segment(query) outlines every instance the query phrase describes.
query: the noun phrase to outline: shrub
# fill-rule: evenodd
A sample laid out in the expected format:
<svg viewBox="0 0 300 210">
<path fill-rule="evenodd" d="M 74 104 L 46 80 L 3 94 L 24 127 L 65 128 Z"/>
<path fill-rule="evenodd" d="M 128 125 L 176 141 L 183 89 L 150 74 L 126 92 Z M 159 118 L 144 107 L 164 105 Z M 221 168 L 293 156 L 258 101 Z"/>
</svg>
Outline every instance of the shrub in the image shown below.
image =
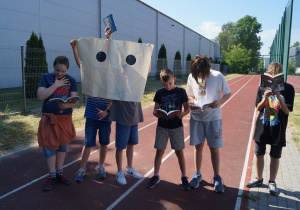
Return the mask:
<svg viewBox="0 0 300 210">
<path fill-rule="evenodd" d="M 177 51 L 175 55 L 174 62 L 174 66 L 173 73 L 174 71 L 174 76 L 178 78 L 182 78 L 182 71 L 181 56 L 180 51 Z"/>
<path fill-rule="evenodd" d="M 37 96 L 37 91 L 39 83 L 41 77 L 44 73 L 48 73 L 48 65 L 46 59 L 46 53 L 41 35 L 39 35 L 39 39 L 37 36 L 33 31 L 30 38 L 26 43 L 25 61 L 25 65 L 24 69 L 25 71 L 26 89 L 25 87 L 26 94 L 26 98 L 36 98 Z"/>
<path fill-rule="evenodd" d="M 157 63 L 156 76 L 156 80 L 160 80 L 160 71 L 165 68 L 168 68 L 167 57 L 167 53 L 166 48 L 164 44 L 162 44 L 159 51 Z"/>
</svg>

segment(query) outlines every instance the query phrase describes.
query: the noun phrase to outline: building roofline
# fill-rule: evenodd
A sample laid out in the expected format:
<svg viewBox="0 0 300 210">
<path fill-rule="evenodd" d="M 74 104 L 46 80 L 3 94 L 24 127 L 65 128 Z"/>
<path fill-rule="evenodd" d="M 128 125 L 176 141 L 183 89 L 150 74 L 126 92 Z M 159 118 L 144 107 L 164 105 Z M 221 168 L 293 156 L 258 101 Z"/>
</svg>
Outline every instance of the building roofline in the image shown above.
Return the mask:
<svg viewBox="0 0 300 210">
<path fill-rule="evenodd" d="M 181 25 L 186 28 L 197 34 L 206 39 L 210 41 L 219 46 L 220 46 L 220 45 L 204 36 L 195 31 L 188 27 L 176 20 L 171 17 L 170 17 L 167 15 L 152 7 L 141 0 L 135 0 L 137 1 L 148 7 L 157 12 L 170 19 L 180 25 Z"/>
</svg>

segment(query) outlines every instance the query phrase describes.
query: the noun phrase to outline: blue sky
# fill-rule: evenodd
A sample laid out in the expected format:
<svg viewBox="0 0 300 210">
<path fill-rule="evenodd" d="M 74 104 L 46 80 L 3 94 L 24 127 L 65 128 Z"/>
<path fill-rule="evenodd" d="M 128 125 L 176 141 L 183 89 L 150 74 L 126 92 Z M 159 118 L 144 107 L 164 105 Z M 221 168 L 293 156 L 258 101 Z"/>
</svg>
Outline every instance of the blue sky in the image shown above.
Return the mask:
<svg viewBox="0 0 300 210">
<path fill-rule="evenodd" d="M 261 50 L 261 55 L 267 55 L 280 23 L 286 6 L 290 0 L 225 0 L 212 0 L 208 1 L 196 0 L 142 0 L 142 1 L 161 12 L 181 23 L 204 36 L 210 39 L 214 39 L 221 30 L 222 25 L 231 22 L 235 22 L 247 15 L 249 15 L 257 18 L 258 22 L 262 24 L 262 32 L 259 34 L 263 43 Z M 295 42 L 300 40 L 300 0 L 294 0 L 293 15 L 291 41 L 290 40 L 291 45 Z"/>
</svg>

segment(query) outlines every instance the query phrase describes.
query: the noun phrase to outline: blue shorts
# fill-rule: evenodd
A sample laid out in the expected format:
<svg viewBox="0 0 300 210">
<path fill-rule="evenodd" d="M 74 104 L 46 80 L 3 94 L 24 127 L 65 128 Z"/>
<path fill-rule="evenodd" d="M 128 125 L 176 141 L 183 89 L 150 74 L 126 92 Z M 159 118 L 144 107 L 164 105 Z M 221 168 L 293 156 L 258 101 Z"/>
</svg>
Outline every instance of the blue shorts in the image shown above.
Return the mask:
<svg viewBox="0 0 300 210">
<path fill-rule="evenodd" d="M 59 146 L 59 149 L 57 150 L 52 150 L 43 148 L 43 153 L 44 157 L 48 158 L 53 156 L 56 155 L 56 152 L 66 152 L 68 147 L 68 145 L 62 145 L 64 146 Z"/>
<path fill-rule="evenodd" d="M 133 145 L 139 144 L 138 143 L 138 125 L 130 126 L 123 125 L 116 123 L 116 143 L 115 147 L 118 149 L 125 149 L 128 144 Z"/>
<path fill-rule="evenodd" d="M 107 145 L 110 143 L 111 123 L 112 122 L 107 121 L 103 121 L 97 120 L 90 118 L 86 118 L 85 131 L 85 137 L 84 146 L 89 147 L 97 146 L 96 145 L 96 137 L 98 129 L 99 131 L 99 143 L 103 145 Z"/>
</svg>

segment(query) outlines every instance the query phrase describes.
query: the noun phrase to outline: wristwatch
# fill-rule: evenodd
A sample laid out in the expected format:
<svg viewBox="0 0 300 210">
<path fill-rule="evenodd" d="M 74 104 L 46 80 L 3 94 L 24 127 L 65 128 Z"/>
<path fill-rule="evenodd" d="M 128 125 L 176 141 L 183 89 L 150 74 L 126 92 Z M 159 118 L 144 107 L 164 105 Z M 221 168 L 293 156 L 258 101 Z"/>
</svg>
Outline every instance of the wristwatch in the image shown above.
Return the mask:
<svg viewBox="0 0 300 210">
<path fill-rule="evenodd" d="M 109 115 L 110 111 L 109 108 L 108 110 L 107 108 L 106 111 Z"/>
</svg>

